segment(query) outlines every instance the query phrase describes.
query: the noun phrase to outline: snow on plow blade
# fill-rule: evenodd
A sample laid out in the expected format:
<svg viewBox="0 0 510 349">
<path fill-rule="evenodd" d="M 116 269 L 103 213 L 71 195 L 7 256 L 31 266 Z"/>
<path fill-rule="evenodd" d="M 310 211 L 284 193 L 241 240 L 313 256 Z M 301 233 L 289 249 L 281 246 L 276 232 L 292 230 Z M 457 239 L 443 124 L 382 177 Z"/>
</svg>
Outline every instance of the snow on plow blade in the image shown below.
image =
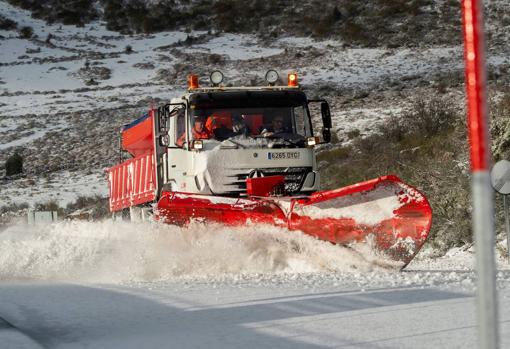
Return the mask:
<svg viewBox="0 0 510 349">
<path fill-rule="evenodd" d="M 306 198 L 295 200 L 289 219 L 289 229 L 302 231 L 317 238 L 335 243 L 346 245 L 353 243 L 371 243 L 373 249 L 384 257 L 403 263 L 400 267 L 405 267 L 413 258 L 426 240 L 431 226 L 432 218 L 432 210 L 425 196 L 413 187 L 405 184 L 396 176 L 385 176 L 373 180 L 334 190 L 315 193 Z"/>
<path fill-rule="evenodd" d="M 398 262 L 402 268 L 409 263 L 424 243 L 429 232 L 432 218 L 432 211 L 426 197 L 415 189 L 405 184 L 397 176 L 387 176 L 335 190 L 318 192 L 306 197 L 290 198 L 232 198 L 204 195 L 169 192 L 164 192 L 158 204 L 158 218 L 170 224 L 185 225 L 193 219 L 206 222 L 216 222 L 228 225 L 240 226 L 249 222 L 269 224 L 303 232 L 314 237 L 337 244 L 348 245 L 354 243 L 369 244 L 382 258 Z"/>
</svg>

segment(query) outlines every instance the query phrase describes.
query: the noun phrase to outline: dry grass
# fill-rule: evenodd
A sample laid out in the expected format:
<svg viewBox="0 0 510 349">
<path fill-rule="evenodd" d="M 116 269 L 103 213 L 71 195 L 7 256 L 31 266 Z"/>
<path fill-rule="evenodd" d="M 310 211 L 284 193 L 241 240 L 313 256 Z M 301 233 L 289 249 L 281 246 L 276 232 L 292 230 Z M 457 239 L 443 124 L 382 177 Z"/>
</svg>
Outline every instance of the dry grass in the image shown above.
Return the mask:
<svg viewBox="0 0 510 349">
<path fill-rule="evenodd" d="M 67 205 L 65 212 L 68 215 L 80 210 L 87 213 L 83 215 L 86 219 L 97 220 L 106 218 L 110 216 L 108 198 L 102 197 L 98 195 L 93 196 L 82 196 L 78 197 L 76 201 Z"/>
<path fill-rule="evenodd" d="M 354 141 L 352 148 L 337 148 L 319 154 L 319 160 L 329 161 L 329 165 L 321 168 L 322 177 L 328 188 L 336 188 L 388 174 L 396 174 L 406 182 L 420 189 L 428 198 L 434 210 L 434 221 L 429 240 L 437 246 L 445 250 L 453 246 L 458 246 L 471 242 L 471 230 L 469 218 L 470 211 L 469 180 L 466 170 L 466 146 L 465 129 L 461 113 L 440 97 L 427 100 L 417 100 L 399 116 L 390 117 L 379 129 L 377 133 L 363 138 L 358 136 Z"/>
</svg>

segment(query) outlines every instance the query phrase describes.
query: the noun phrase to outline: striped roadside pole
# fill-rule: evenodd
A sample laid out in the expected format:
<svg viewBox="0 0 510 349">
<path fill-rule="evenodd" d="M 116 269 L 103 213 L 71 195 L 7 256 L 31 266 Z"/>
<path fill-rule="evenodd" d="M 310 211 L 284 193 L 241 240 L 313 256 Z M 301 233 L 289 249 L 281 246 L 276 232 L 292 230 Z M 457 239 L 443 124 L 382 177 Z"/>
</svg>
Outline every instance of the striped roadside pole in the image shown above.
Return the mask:
<svg viewBox="0 0 510 349">
<path fill-rule="evenodd" d="M 497 299 L 495 273 L 494 247 L 495 243 L 493 189 L 492 191 L 489 168 L 490 158 L 490 144 L 487 117 L 485 47 L 483 23 L 483 7 L 482 0 L 462 0 L 462 8 L 464 43 L 465 79 L 467 98 L 468 124 L 472 180 L 473 215 L 472 221 L 475 238 L 477 278 L 477 312 L 479 348 L 484 349 L 497 349 L 499 344 L 497 314 Z"/>
</svg>

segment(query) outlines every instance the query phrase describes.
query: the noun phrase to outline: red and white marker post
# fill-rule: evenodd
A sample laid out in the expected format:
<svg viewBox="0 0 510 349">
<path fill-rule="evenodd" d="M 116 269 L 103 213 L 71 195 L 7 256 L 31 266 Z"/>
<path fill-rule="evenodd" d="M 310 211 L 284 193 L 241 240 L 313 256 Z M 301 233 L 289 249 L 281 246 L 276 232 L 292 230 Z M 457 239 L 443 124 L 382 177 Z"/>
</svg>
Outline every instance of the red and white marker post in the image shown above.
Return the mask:
<svg viewBox="0 0 510 349">
<path fill-rule="evenodd" d="M 485 45 L 483 23 L 483 7 L 482 0 L 462 0 L 462 7 L 464 42 L 465 70 L 468 116 L 468 135 L 469 139 L 472 179 L 473 216 L 473 229 L 475 236 L 477 279 L 477 311 L 479 331 L 478 335 L 480 348 L 487 349 L 498 349 L 497 293 L 496 288 L 494 248 L 495 244 L 493 191 L 491 187 L 491 182 L 489 169 L 490 157 L 490 143 L 487 116 L 486 78 L 485 55 Z"/>
</svg>

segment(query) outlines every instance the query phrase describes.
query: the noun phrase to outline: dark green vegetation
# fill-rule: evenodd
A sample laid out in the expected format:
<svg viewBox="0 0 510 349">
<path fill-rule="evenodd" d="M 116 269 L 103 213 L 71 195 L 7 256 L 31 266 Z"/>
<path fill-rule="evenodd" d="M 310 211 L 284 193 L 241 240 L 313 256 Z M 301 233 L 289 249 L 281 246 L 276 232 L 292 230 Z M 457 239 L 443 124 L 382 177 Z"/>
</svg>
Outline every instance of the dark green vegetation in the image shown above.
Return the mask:
<svg viewBox="0 0 510 349">
<path fill-rule="evenodd" d="M 17 28 L 17 23 L 14 21 L 8 18 L 7 18 L 0 14 L 0 30 L 13 30 Z"/>
<path fill-rule="evenodd" d="M 7 0 L 12 4 L 31 10 L 34 16 L 52 22 L 81 25 L 101 16 L 107 23 L 109 29 L 125 33 L 146 33 L 179 29 L 212 30 L 239 33 L 256 33 L 264 37 L 278 37 L 284 35 L 313 36 L 321 38 L 331 37 L 342 40 L 345 44 L 372 47 L 386 47 L 413 46 L 424 44 L 457 44 L 460 40 L 460 30 L 459 26 L 460 8 L 458 0 L 444 0 L 439 2 L 430 0 L 376 0 L 372 1 L 352 0 L 339 0 L 326 2 L 319 0 L 275 0 L 271 1 L 259 0 L 248 1 L 240 0 L 165 0 L 154 2 L 143 0 L 99 0 L 104 10 L 103 15 L 98 11 L 92 0 Z"/>
<path fill-rule="evenodd" d="M 88 0 L 8 0 L 8 2 L 19 7 L 32 11 L 32 16 L 36 18 L 41 18 L 50 23 L 58 22 L 60 23 L 74 25 L 83 25 L 98 17 L 98 13 L 94 5 L 94 1 Z"/>
<path fill-rule="evenodd" d="M 20 34 L 21 38 L 28 39 L 32 38 L 33 34 L 33 28 L 28 26 L 25 26 L 20 29 Z"/>
<path fill-rule="evenodd" d="M 9 157 L 8 157 L 5 163 L 5 172 L 6 176 L 11 176 L 23 173 L 23 159 L 21 155 L 17 153 L 16 153 Z"/>
</svg>

